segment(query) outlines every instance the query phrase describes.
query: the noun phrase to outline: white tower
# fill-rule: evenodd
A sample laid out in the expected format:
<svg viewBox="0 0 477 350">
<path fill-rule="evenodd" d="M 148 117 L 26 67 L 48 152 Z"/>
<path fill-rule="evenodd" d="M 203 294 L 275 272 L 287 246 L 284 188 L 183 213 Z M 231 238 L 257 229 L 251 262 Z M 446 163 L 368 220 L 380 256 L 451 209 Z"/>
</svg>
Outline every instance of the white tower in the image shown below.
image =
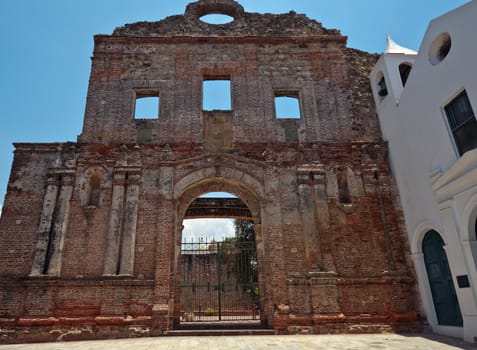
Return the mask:
<svg viewBox="0 0 477 350">
<path fill-rule="evenodd" d="M 386 49 L 384 53 L 378 61 L 370 75 L 370 79 L 372 83 L 373 94 L 375 99 L 376 105 L 379 108 L 384 105 L 385 100 L 391 100 L 396 104 L 398 104 L 402 92 L 412 68 L 417 52 L 401 46 L 394 42 L 388 34 L 386 39 L 387 43 Z"/>
</svg>

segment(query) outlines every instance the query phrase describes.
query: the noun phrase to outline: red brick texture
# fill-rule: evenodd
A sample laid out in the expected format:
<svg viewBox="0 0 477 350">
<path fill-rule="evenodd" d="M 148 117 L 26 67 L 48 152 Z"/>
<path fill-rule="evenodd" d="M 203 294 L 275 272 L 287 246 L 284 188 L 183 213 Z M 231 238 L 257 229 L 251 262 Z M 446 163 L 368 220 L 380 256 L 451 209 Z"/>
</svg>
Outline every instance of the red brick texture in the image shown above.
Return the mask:
<svg viewBox="0 0 477 350">
<path fill-rule="evenodd" d="M 225 191 L 237 195 L 248 207 L 255 223 L 259 268 L 261 323 L 281 333 L 375 332 L 414 329 L 418 326 L 415 284 L 402 223 L 402 216 L 387 159 L 387 145 L 382 141 L 366 76 L 378 57 L 345 47 L 346 38 L 297 13 L 274 15 L 249 14 L 232 0 L 200 1 L 190 5 L 184 15 L 169 17 L 156 23 L 138 23 L 118 28 L 113 34 L 96 36 L 83 130 L 76 143 L 16 144 L 15 156 L 0 224 L 0 342 L 83 339 L 158 335 L 178 325 L 180 310 L 180 249 L 182 221 L 191 202 L 200 195 L 211 191 Z M 232 84 L 232 111 L 215 111 L 213 123 L 208 114 L 202 112 L 202 80 L 212 77 L 228 77 Z M 274 92 L 292 92 L 300 98 L 301 119 L 281 121 L 274 116 Z M 160 96 L 160 118 L 152 120 L 134 120 L 135 95 L 150 92 Z M 218 6 L 236 19 L 229 25 L 207 25 L 196 18 Z M 348 181 L 346 189 L 337 179 L 337 172 Z M 351 200 L 340 203 L 340 190 Z M 100 178 L 99 188 L 95 188 L 93 178 Z"/>
</svg>

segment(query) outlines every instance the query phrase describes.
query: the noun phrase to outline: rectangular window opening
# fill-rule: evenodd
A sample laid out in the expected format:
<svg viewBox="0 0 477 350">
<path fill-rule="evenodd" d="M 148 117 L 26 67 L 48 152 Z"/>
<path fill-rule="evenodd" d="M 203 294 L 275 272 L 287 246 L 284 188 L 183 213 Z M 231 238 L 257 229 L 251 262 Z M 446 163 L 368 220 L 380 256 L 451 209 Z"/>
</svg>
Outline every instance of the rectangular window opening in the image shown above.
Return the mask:
<svg viewBox="0 0 477 350">
<path fill-rule="evenodd" d="M 274 102 L 275 104 L 275 115 L 277 119 L 301 119 L 300 103 L 298 95 L 298 92 L 293 92 L 289 93 L 283 92 L 275 92 Z"/>
<path fill-rule="evenodd" d="M 204 79 L 203 84 L 203 96 L 202 107 L 204 111 L 219 110 L 232 110 L 231 97 L 231 83 L 230 78 L 214 78 L 212 79 Z"/>
<path fill-rule="evenodd" d="M 135 106 L 134 119 L 159 119 L 159 107 L 160 100 L 158 92 L 146 94 L 144 93 L 138 93 L 137 91 L 136 95 Z"/>
<path fill-rule="evenodd" d="M 466 151 L 477 148 L 477 121 L 467 94 L 465 90 L 461 93 L 450 102 L 444 108 L 448 121 L 449 126 L 459 153 L 459 155 L 463 155 Z"/>
</svg>

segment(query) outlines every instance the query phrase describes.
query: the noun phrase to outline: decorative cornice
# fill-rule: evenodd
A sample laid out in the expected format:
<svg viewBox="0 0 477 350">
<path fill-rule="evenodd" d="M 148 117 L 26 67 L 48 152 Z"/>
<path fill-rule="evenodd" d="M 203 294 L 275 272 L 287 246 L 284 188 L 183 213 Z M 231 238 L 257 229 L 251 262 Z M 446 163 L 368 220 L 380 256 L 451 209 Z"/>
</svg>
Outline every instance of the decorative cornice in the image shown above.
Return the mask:
<svg viewBox="0 0 477 350">
<path fill-rule="evenodd" d="M 441 173 L 433 171 L 431 175 L 431 181 L 432 189 L 436 196 L 439 202 L 444 202 L 449 199 L 471 187 L 477 186 L 477 149 L 475 149 L 467 152 L 459 159 L 445 172 Z"/>
</svg>

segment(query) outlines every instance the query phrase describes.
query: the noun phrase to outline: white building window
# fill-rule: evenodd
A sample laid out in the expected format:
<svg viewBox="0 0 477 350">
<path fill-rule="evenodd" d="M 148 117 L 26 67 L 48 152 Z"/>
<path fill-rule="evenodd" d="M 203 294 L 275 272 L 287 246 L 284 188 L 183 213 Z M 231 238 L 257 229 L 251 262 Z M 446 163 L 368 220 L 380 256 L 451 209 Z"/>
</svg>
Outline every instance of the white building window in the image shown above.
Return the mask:
<svg viewBox="0 0 477 350">
<path fill-rule="evenodd" d="M 464 154 L 466 151 L 477 148 L 477 122 L 466 91 L 465 90 L 461 93 L 448 104 L 444 108 L 454 140 L 460 155 Z"/>
<path fill-rule="evenodd" d="M 384 76 L 382 72 L 379 72 L 377 75 L 377 92 L 379 97 L 379 101 L 382 101 L 388 95 L 388 91 L 386 82 Z"/>
<path fill-rule="evenodd" d="M 411 64 L 407 63 L 403 63 L 399 65 L 399 71 L 401 79 L 402 84 L 403 88 L 405 86 L 410 73 L 412 68 Z"/>
</svg>

